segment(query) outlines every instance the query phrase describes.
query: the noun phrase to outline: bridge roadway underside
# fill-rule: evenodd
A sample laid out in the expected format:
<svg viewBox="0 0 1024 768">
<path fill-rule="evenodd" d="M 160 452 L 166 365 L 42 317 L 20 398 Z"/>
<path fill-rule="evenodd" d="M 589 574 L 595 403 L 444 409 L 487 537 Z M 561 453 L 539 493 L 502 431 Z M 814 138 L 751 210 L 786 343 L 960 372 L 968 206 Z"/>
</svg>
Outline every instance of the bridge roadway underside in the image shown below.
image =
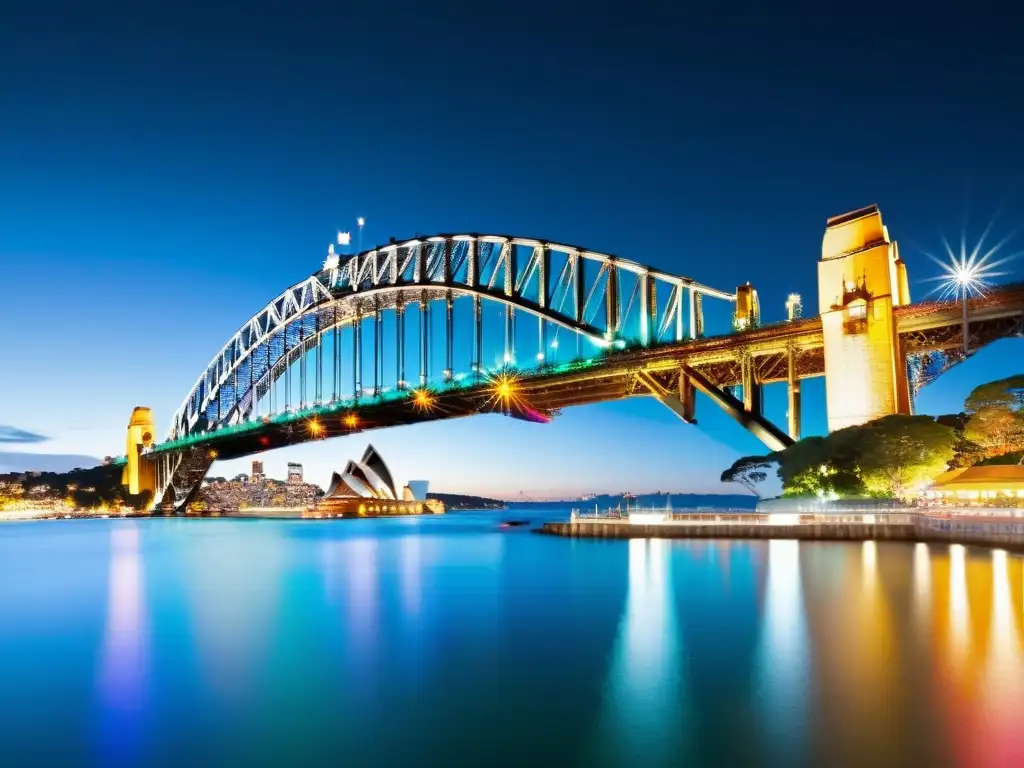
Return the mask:
<svg viewBox="0 0 1024 768">
<path fill-rule="evenodd" d="M 430 406 L 418 405 L 415 398 L 389 399 L 367 397 L 349 409 L 333 410 L 326 406 L 308 418 L 283 422 L 271 418 L 249 430 L 212 432 L 207 438 L 186 448 L 170 448 L 189 455 L 214 451 L 218 460 L 232 459 L 300 443 L 371 430 L 486 413 L 501 413 L 526 420 L 541 420 L 562 408 L 659 393 L 651 389 L 680 394 L 688 372 L 714 388 L 739 387 L 743 384 L 743 367 L 737 360 L 736 335 L 686 341 L 653 349 L 628 350 L 606 355 L 581 369 L 561 372 L 542 369 L 515 377 L 512 398 L 499 398 L 494 383 L 430 392 Z M 754 357 L 756 383 L 786 382 L 790 348 L 796 347 L 797 379 L 824 374 L 819 320 L 811 319 L 778 327 L 760 329 L 742 334 L 745 347 L 761 352 Z M 743 410 L 743 402 L 718 402 L 721 406 Z M 693 421 L 692 402 L 686 420 Z M 156 459 L 163 451 L 147 455 Z"/>
</svg>

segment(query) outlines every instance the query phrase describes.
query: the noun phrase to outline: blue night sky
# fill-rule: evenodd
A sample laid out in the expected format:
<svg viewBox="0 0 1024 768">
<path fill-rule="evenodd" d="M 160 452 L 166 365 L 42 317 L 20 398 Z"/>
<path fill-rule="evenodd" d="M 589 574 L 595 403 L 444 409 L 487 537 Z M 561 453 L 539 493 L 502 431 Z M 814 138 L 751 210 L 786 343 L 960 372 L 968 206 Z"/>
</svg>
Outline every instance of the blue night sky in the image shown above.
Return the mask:
<svg viewBox="0 0 1024 768">
<path fill-rule="evenodd" d="M 440 13 L 405 3 L 332 4 L 330 11 L 301 4 L 85 4 L 77 11 L 39 1 L 0 9 L 0 260 L 2 264 L 0 424 L 49 438 L 41 442 L 4 441 L 6 450 L 101 455 L 123 453 L 123 426 L 136 403 L 154 407 L 161 432 L 207 362 L 236 328 L 280 290 L 318 269 L 333 233 L 367 216 L 364 245 L 434 232 L 500 232 L 586 245 L 729 289 L 749 279 L 759 290 L 766 321 L 780 318 L 786 294 L 797 290 L 812 308 L 825 218 L 876 201 L 910 269 L 912 296 L 923 297 L 938 269 L 923 254 L 967 228 L 969 242 L 1000 209 L 993 234 L 1010 235 L 1022 222 L 1024 56 L 1013 19 L 929 8 L 927 17 L 858 7 L 844 17 L 775 9 L 771 15 L 646 3 L 588 15 L 558 3 L 448 3 Z M 399 479 L 429 477 L 434 489 L 504 495 L 633 490 L 725 491 L 717 476 L 737 455 L 760 452 L 759 444 L 702 399 L 699 428 L 684 425 L 655 402 L 644 400 L 571 409 L 546 427 L 492 416 L 371 433 Z M 1023 342 L 1011 339 L 992 346 L 926 390 L 917 404 L 921 412 L 955 412 L 973 384 L 1019 371 Z M 316 483 L 364 449 L 363 436 L 267 454 L 267 471 L 282 477 L 286 460 L 302 461 Z M 806 384 L 806 431 L 824 429 L 823 383 Z M 783 423 L 785 388 L 767 392 L 768 415 Z M 213 468 L 216 475 L 242 471 L 237 463 Z"/>
</svg>

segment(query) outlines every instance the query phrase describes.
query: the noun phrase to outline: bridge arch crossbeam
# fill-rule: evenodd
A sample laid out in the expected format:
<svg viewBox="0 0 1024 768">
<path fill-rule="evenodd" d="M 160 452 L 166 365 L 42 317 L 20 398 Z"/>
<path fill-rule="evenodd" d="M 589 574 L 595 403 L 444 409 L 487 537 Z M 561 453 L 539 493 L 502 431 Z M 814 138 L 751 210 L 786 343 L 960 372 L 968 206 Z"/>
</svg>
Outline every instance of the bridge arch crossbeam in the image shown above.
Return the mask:
<svg viewBox="0 0 1024 768">
<path fill-rule="evenodd" d="M 400 300 L 410 294 L 395 289 L 445 290 L 503 302 L 506 307 L 506 327 L 514 327 L 514 311 L 524 309 L 538 318 L 539 332 L 543 335 L 545 322 L 562 326 L 583 337 L 599 336 L 606 342 L 652 344 L 702 335 L 702 297 L 734 301 L 734 295 L 617 257 L 580 248 L 534 239 L 472 234 L 435 236 L 394 243 L 351 256 L 329 255 L 321 270 L 278 295 L 244 324 L 221 349 L 198 379 L 172 420 L 169 440 L 190 432 L 230 388 L 230 398 L 237 401 L 235 381 L 254 378 L 254 352 L 277 337 L 287 345 L 289 332 L 305 327 L 295 322 L 338 300 L 389 294 Z"/>
</svg>

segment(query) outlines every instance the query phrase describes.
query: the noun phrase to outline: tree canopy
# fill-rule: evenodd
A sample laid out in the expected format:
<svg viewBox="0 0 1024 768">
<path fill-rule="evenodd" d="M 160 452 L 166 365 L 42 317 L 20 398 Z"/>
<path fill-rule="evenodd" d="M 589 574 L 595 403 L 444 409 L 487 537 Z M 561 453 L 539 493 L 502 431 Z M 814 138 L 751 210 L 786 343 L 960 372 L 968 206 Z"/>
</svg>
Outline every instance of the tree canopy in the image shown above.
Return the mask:
<svg viewBox="0 0 1024 768">
<path fill-rule="evenodd" d="M 882 418 L 864 425 L 842 429 L 823 437 L 807 438 L 771 456 L 779 465 L 778 473 L 786 495 L 830 494 L 898 497 L 923 484 L 946 469 L 955 452 L 956 431 L 928 416 L 908 416 L 896 415 Z"/>
<path fill-rule="evenodd" d="M 1007 378 L 987 383 L 976 387 L 965 400 L 965 411 L 970 415 L 964 431 L 965 438 L 980 448 L 986 458 L 1024 449 L 1024 374 L 1018 374 Z"/>
<path fill-rule="evenodd" d="M 728 469 L 721 474 L 721 482 L 734 482 L 742 485 L 760 498 L 760 494 L 756 486 L 768 479 L 767 470 L 773 462 L 769 457 L 748 456 L 740 458 Z"/>
<path fill-rule="evenodd" d="M 957 435 L 952 428 L 941 424 L 926 416 L 890 415 L 863 426 L 859 452 L 861 476 L 866 489 L 871 492 L 900 498 L 915 487 L 922 486 L 946 469 L 955 452 Z"/>
</svg>

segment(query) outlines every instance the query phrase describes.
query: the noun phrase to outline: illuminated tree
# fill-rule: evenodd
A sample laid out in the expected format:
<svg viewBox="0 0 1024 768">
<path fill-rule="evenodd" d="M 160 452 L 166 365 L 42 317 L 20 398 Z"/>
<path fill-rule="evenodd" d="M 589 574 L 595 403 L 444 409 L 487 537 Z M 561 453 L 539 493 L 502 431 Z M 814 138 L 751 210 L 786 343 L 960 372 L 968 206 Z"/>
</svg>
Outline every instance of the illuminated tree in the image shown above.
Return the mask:
<svg viewBox="0 0 1024 768">
<path fill-rule="evenodd" d="M 995 456 L 1024 449 L 1024 373 L 988 383 L 975 388 L 965 401 L 965 409 L 970 417 L 965 429 L 965 438 L 980 447 L 986 456 Z"/>
<path fill-rule="evenodd" d="M 772 462 L 769 457 L 741 457 L 728 469 L 721 474 L 721 483 L 735 482 L 742 485 L 759 498 L 761 496 L 757 489 L 758 485 L 766 480 L 768 476 L 766 470 L 770 467 Z"/>
<path fill-rule="evenodd" d="M 938 423 L 929 416 L 892 415 L 878 419 L 862 427 L 858 442 L 859 465 L 865 488 L 871 493 L 898 498 L 907 495 L 911 490 L 924 485 L 939 474 L 946 470 L 955 453 L 956 433 L 951 427 Z"/>
<path fill-rule="evenodd" d="M 786 495 L 851 496 L 867 495 L 901 496 L 945 470 L 953 457 L 956 440 L 956 431 L 926 416 L 889 416 L 864 425 L 849 427 L 822 437 L 808 437 L 771 456 L 779 465 L 778 473 Z"/>
<path fill-rule="evenodd" d="M 865 493 L 855 453 L 852 449 L 855 428 L 848 428 L 824 437 L 808 437 L 773 455 L 779 466 L 778 473 L 785 495 L 857 495 Z"/>
</svg>

